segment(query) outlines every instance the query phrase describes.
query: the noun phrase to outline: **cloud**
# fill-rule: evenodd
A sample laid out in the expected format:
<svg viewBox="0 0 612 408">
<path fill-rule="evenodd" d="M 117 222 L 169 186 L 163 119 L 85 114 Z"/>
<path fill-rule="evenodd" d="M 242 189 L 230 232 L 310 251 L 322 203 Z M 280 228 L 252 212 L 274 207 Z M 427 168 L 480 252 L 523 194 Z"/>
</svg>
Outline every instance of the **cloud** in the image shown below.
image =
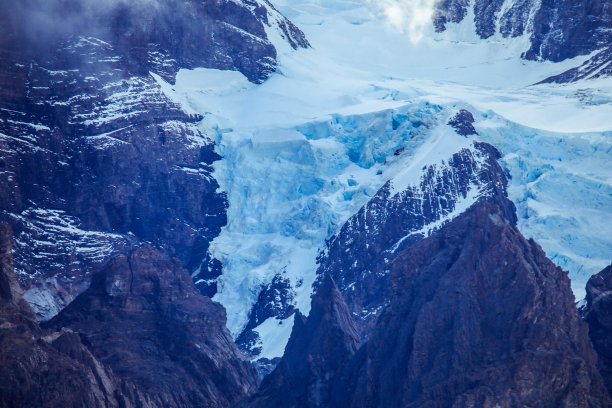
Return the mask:
<svg viewBox="0 0 612 408">
<path fill-rule="evenodd" d="M 414 43 L 419 42 L 424 36 L 427 29 L 431 26 L 435 0 L 368 0 L 371 5 L 382 15 L 391 26 L 407 34 Z"/>
<path fill-rule="evenodd" d="M 139 15 L 140 11 L 146 11 L 158 6 L 160 0 L 12 0 L 0 0 L 0 8 L 4 11 L 0 16 L 0 35 L 6 41 L 17 41 L 30 47 L 43 48 L 56 41 L 69 35 L 90 35 L 105 34 L 110 28 L 110 21 L 120 18 L 128 12 L 133 15 Z"/>
</svg>

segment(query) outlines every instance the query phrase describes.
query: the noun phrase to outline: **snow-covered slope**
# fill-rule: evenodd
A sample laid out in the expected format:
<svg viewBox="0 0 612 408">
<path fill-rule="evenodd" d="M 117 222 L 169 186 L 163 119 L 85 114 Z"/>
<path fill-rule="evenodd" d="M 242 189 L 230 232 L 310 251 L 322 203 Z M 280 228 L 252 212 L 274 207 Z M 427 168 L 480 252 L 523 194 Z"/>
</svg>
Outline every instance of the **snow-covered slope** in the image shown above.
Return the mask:
<svg viewBox="0 0 612 408">
<path fill-rule="evenodd" d="M 163 84 L 166 93 L 190 112 L 203 115 L 202 129 L 215 140 L 222 160 L 216 163 L 214 176 L 229 199 L 228 224 L 211 245 L 210 253 L 224 265 L 215 299 L 227 308 L 229 329 L 238 338 L 247 327 L 251 332 L 243 344 L 254 356 L 280 357 L 294 317 L 287 317 L 294 306 L 307 314 L 317 267 L 317 255 L 326 248 L 326 241 L 389 180 L 403 175 L 404 185 L 394 184 L 399 190 L 420 178 L 422 160 L 429 160 L 444 151 L 451 155 L 465 146 L 442 143 L 433 147 L 440 136 L 437 130 L 462 108 L 475 114 L 476 140 L 489 142 L 501 151 L 501 161 L 509 177 L 509 195 L 518 207 L 519 226 L 524 234 L 537 240 L 553 260 L 570 271 L 579 298 L 586 278 L 607 264 L 612 250 L 611 225 L 612 169 L 609 164 L 612 154 L 612 83 L 605 78 L 568 85 L 531 85 L 584 63 L 586 56 L 559 63 L 524 61 L 518 51 L 524 49 L 526 37 L 477 39 L 465 21 L 437 34 L 415 16 L 408 27 L 397 27 L 396 20 L 376 3 L 304 0 L 278 1 L 275 5 L 304 31 L 313 48 L 279 54 L 279 71 L 258 87 L 250 84 L 240 74 L 208 70 L 180 71 L 175 85 Z M 418 154 L 431 147 L 431 153 Z"/>
</svg>

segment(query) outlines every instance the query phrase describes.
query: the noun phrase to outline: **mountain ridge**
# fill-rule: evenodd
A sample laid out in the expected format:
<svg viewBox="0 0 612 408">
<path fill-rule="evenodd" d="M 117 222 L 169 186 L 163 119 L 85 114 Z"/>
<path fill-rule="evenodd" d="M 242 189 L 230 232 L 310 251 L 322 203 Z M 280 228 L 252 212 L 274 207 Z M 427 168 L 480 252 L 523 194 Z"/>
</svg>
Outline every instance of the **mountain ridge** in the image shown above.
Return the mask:
<svg viewBox="0 0 612 408">
<path fill-rule="evenodd" d="M 334 366 L 340 373 L 331 375 L 332 391 L 329 395 L 324 391 L 297 399 L 300 391 L 282 386 L 283 382 L 272 381 L 283 377 L 286 365 L 295 360 L 295 351 L 291 345 L 276 369 L 247 406 L 264 406 L 266 395 L 273 395 L 286 402 L 281 406 L 292 407 L 342 406 L 361 407 L 427 406 L 432 407 L 477 405 L 485 407 L 504 406 L 607 406 L 611 401 L 596 365 L 597 357 L 589 340 L 584 322 L 579 318 L 566 274 L 550 262 L 536 242 L 525 240 L 512 222 L 506 219 L 503 210 L 493 203 L 480 202 L 430 236 L 403 251 L 393 263 L 393 296 L 389 305 L 381 315 L 369 340 L 345 363 Z M 314 370 L 290 381 L 295 384 L 315 384 L 319 381 L 331 381 L 329 376 Z M 301 350 L 301 359 L 294 366 L 321 359 L 325 362 L 325 348 L 314 357 L 310 355 L 311 346 Z M 289 344 L 293 345 L 301 335 L 314 340 L 315 335 L 297 328 L 292 334 Z M 329 284 L 325 283 L 321 286 L 325 292 Z"/>
</svg>

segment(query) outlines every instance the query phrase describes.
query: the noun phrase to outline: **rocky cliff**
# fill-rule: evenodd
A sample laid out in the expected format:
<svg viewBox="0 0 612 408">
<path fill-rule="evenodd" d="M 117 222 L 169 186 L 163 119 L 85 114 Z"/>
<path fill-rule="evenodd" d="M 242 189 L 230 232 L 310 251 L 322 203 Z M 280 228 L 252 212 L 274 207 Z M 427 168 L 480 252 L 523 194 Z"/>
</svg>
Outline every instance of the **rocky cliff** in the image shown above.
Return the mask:
<svg viewBox="0 0 612 408">
<path fill-rule="evenodd" d="M 612 47 L 608 47 L 601 50 L 579 66 L 568 70 L 560 74 L 545 79 L 542 83 L 566 83 L 589 79 L 603 78 L 612 76 Z"/>
<path fill-rule="evenodd" d="M 108 368 L 103 367 L 81 342 L 79 336 L 69 331 L 53 332 L 45 332 L 39 328 L 32 310 L 24 299 L 17 278 L 12 268 L 12 259 L 11 248 L 13 244 L 12 231 L 6 223 L 0 223 L 0 406 L 13 408 L 56 407 L 109 407 L 131 406 L 120 390 L 121 383 Z"/>
<path fill-rule="evenodd" d="M 400 174 L 391 180 L 330 240 L 328 249 L 320 259 L 320 281 L 308 320 L 298 317 L 284 355 L 275 371 L 265 378 L 256 396 L 243 404 L 256 407 L 275 400 L 282 406 L 420 407 L 477 406 L 487 407 L 562 406 L 604 407 L 612 403 L 597 367 L 597 355 L 589 339 L 586 324 L 579 318 L 567 273 L 555 266 L 533 240 L 526 240 L 517 229 L 514 205 L 507 198 L 505 173 L 497 162 L 498 152 L 488 144 L 465 142 L 467 146 L 443 160 L 428 158 L 420 177 L 406 179 Z M 462 131 L 470 121 L 465 111 L 450 120 L 450 125 Z M 325 310 L 342 311 L 320 313 L 323 297 L 332 306 Z M 330 335 L 320 338 L 319 323 Z M 335 347 L 342 350 L 332 355 L 327 352 Z"/>
<path fill-rule="evenodd" d="M 246 395 L 257 382 L 256 372 L 237 349 L 226 326 L 225 311 L 220 305 L 201 295 L 194 285 L 190 277 L 177 260 L 170 260 L 151 247 L 142 247 L 129 256 L 120 256 L 112 260 L 102 271 L 95 275 L 89 288 L 44 326 L 58 330 L 70 330 L 80 334 L 91 353 L 121 378 L 133 384 L 145 397 L 147 406 L 162 407 L 191 407 L 196 406 L 229 407 Z"/>
<path fill-rule="evenodd" d="M 515 220 L 514 207 L 506 198 L 506 176 L 496 160 L 500 155 L 491 145 L 477 143 L 451 154 L 442 161 L 413 171 L 421 170 L 421 176 L 415 178 L 414 183 L 398 191 L 394 186 L 394 179 L 389 182 L 341 228 L 340 232 L 330 239 L 327 250 L 319 259 L 319 277 L 329 273 L 336 282 L 345 299 L 362 336 L 367 339 L 379 315 L 391 299 L 390 265 L 402 250 L 419 241 L 446 223 L 463 210 L 476 202 L 484 201 L 495 202 L 504 208 L 506 218 Z M 457 126 L 459 121 L 452 120 Z"/>
<path fill-rule="evenodd" d="M 612 394 L 612 265 L 606 268 L 599 273 L 592 276 L 588 282 L 586 287 L 587 295 L 585 300 L 585 304 L 581 310 L 582 315 L 589 327 L 589 336 L 598 355 L 598 367 L 606 383 L 608 391 Z"/>
<path fill-rule="evenodd" d="M 201 295 L 179 262 L 167 259 L 159 252 L 147 247 L 137 250 L 129 257 L 122 256 L 111 261 L 107 267 L 95 276 L 90 287 L 60 314 L 41 329 L 32 310 L 24 299 L 12 267 L 11 247 L 13 242 L 11 228 L 3 222 L 0 226 L 0 362 L 0 406 L 20 408 L 49 407 L 192 407 L 196 406 L 229 407 L 244 397 L 258 383 L 256 372 L 239 352 L 225 326 L 225 313 L 221 306 Z"/>
<path fill-rule="evenodd" d="M 350 360 L 362 344 L 353 320 L 345 303 L 332 278 L 326 274 L 319 289 L 313 296 L 311 311 L 307 319 L 297 311 L 290 340 L 286 347 L 283 358 L 274 371 L 264 379 L 257 393 L 241 405 L 251 407 L 328 407 L 333 397 L 332 382 Z"/>
<path fill-rule="evenodd" d="M 371 339 L 358 353 L 338 384 L 338 397 L 347 398 L 351 403 L 337 399 L 338 406 L 371 407 L 444 407 L 448 406 L 517 407 L 532 406 L 553 407 L 566 406 L 605 407 L 611 403 L 596 367 L 597 357 L 590 343 L 584 323 L 579 319 L 566 273 L 553 265 L 536 243 L 522 237 L 513 222 L 506 218 L 503 209 L 484 202 L 475 206 L 438 232 L 404 251 L 392 264 L 393 297 L 389 307 L 381 316 Z"/>
</svg>

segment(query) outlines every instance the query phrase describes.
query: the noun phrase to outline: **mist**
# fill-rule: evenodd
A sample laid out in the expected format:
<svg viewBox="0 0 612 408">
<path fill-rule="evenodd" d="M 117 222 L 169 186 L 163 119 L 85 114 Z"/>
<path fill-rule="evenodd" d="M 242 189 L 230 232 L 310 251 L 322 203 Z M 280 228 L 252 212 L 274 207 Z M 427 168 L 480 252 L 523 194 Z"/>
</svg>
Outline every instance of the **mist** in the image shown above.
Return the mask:
<svg viewBox="0 0 612 408">
<path fill-rule="evenodd" d="M 135 15 L 146 10 L 151 11 L 159 6 L 159 0 L 24 0 L 17 1 L 10 0 L 0 0 L 0 5 L 3 11 L 0 21 L 0 29 L 1 41 L 4 46 L 27 47 L 39 48 L 48 46 L 73 35 L 96 36 L 104 38 L 111 34 L 111 22 L 116 21 L 129 15 Z"/>
<path fill-rule="evenodd" d="M 421 41 L 432 24 L 432 17 L 436 0 L 368 0 L 370 4 L 378 10 L 382 15 L 390 26 L 408 35 L 411 41 L 415 43 Z"/>
</svg>

